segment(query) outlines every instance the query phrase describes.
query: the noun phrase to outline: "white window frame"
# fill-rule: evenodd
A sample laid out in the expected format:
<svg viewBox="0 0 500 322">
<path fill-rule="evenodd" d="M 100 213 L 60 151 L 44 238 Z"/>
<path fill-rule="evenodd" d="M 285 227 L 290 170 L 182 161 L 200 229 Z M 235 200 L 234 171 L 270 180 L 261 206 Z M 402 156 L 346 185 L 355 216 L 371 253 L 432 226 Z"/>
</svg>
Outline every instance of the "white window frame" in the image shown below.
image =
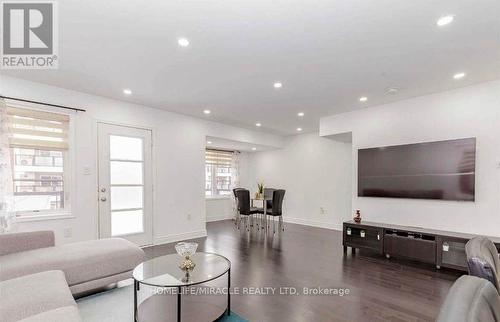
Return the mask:
<svg viewBox="0 0 500 322">
<path fill-rule="evenodd" d="M 9 102 L 9 106 L 43 112 L 48 112 L 69 116 L 68 133 L 68 149 L 63 152 L 63 172 L 64 192 L 65 200 L 63 209 L 54 209 L 25 211 L 13 211 L 17 222 L 22 222 L 59 219 L 66 219 L 75 218 L 72 212 L 72 206 L 74 201 L 73 196 L 75 189 L 74 179 L 75 175 L 73 171 L 75 159 L 74 155 L 75 151 L 74 144 L 75 140 L 74 117 L 76 112 L 62 111 L 60 109 L 52 108 L 41 108 L 37 106 L 34 106 L 29 103 L 23 104 L 16 104 Z"/>
</svg>

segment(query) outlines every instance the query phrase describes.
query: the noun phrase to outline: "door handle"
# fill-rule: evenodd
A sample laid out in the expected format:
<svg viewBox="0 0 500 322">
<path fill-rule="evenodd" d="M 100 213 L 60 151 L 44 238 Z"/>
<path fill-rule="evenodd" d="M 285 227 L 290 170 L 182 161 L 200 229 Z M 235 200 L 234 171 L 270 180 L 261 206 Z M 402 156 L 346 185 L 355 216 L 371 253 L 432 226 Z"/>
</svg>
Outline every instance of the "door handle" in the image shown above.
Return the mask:
<svg viewBox="0 0 500 322">
<path fill-rule="evenodd" d="M 107 200 L 105 197 L 101 197 L 100 199 L 103 203 L 104 202 Z"/>
</svg>

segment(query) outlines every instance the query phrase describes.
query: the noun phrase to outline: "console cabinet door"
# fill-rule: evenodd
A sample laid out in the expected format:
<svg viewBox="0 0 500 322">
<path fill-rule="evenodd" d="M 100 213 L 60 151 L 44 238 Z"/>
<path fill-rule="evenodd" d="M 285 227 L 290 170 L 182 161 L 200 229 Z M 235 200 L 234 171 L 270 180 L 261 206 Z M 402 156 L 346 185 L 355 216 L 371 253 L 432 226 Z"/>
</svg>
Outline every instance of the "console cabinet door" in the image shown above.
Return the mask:
<svg viewBox="0 0 500 322">
<path fill-rule="evenodd" d="M 363 249 L 368 249 L 376 251 L 382 254 L 383 248 L 383 229 L 381 228 L 367 226 L 353 225 L 345 225 L 344 228 L 344 246 Z"/>
<path fill-rule="evenodd" d="M 468 270 L 467 266 L 467 262 L 465 250 L 465 245 L 468 241 L 467 239 L 457 238 L 452 237 L 440 236 L 437 240 L 437 265 L 443 267 L 451 268 L 464 271 Z"/>
</svg>

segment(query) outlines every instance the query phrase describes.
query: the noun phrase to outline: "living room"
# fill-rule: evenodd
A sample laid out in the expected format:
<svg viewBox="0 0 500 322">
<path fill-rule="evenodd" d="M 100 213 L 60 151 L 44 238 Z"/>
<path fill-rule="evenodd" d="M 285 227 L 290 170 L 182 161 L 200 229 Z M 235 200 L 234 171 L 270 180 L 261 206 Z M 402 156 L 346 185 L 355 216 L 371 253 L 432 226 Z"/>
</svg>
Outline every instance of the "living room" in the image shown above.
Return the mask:
<svg viewBox="0 0 500 322">
<path fill-rule="evenodd" d="M 89 1 L 85 3 L 44 1 L 41 5 L 2 1 L 2 64 L 0 72 L 0 293 L 0 321 L 13 321 L 421 321 L 500 321 L 498 249 L 500 245 L 500 51 L 497 1 L 462 2 L 320 1 L 313 6 L 303 1 L 253 2 L 109 2 Z"/>
</svg>

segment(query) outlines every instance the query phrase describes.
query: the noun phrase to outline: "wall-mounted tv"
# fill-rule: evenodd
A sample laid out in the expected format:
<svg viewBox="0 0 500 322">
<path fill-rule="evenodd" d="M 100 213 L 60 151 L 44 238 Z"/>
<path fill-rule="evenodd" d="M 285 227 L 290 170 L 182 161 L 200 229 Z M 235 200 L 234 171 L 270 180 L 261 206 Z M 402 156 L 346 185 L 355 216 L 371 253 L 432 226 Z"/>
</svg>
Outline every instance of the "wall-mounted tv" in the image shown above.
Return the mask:
<svg viewBox="0 0 500 322">
<path fill-rule="evenodd" d="M 408 198 L 471 201 L 475 201 L 475 168 L 476 138 L 470 138 L 373 148 L 358 149 L 358 197 L 366 197 Z"/>
</svg>

